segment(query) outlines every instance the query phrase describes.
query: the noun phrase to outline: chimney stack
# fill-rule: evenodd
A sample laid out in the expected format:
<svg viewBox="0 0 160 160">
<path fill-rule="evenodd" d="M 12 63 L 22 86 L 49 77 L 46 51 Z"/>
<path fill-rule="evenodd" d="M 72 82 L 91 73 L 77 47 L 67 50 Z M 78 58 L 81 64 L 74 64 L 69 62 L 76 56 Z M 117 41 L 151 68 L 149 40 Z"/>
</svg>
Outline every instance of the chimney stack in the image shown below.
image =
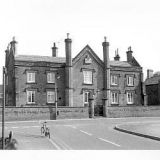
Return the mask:
<svg viewBox="0 0 160 160">
<path fill-rule="evenodd" d="M 153 77 L 153 70 L 152 69 L 148 69 L 147 72 L 147 79 Z"/>
<path fill-rule="evenodd" d="M 65 87 L 66 85 L 65 94 L 65 105 L 68 106 L 72 107 L 73 105 L 73 82 L 72 84 L 73 79 L 72 76 L 73 78 L 72 67 L 72 58 L 71 45 L 72 41 L 69 37 L 69 33 L 67 33 L 67 38 L 65 40 L 65 47 L 66 59 L 65 74 Z"/>
<path fill-rule="evenodd" d="M 69 33 L 67 33 L 67 39 L 65 39 L 65 43 L 66 57 L 66 65 L 68 66 L 72 66 L 72 59 L 71 46 L 72 41 L 69 37 Z"/>
<path fill-rule="evenodd" d="M 52 49 L 52 57 L 57 57 L 58 56 L 57 51 L 58 53 L 58 48 L 57 48 L 55 43 L 54 42 Z"/>
<path fill-rule="evenodd" d="M 16 55 L 17 53 L 17 45 L 16 47 L 17 41 L 16 42 L 15 38 L 14 36 L 11 42 L 10 41 L 11 48 L 10 48 L 12 53 L 14 54 L 12 55 Z"/>
<path fill-rule="evenodd" d="M 110 106 L 110 68 L 109 53 L 109 41 L 108 43 L 106 37 L 104 37 L 104 42 L 102 44 L 103 48 L 103 52 L 104 68 L 104 76 L 103 80 L 104 86 L 104 98 L 107 99 L 107 104 L 106 102 L 107 106 L 106 107 Z"/>
<path fill-rule="evenodd" d="M 120 59 L 120 57 L 118 51 L 118 47 L 116 51 L 115 50 L 115 55 L 114 59 L 115 61 L 119 61 Z"/>
<path fill-rule="evenodd" d="M 127 62 L 128 62 L 132 63 L 132 59 L 133 59 L 132 55 L 133 51 L 131 49 L 131 45 L 128 49 L 127 53 L 126 51 L 127 55 Z"/>
</svg>

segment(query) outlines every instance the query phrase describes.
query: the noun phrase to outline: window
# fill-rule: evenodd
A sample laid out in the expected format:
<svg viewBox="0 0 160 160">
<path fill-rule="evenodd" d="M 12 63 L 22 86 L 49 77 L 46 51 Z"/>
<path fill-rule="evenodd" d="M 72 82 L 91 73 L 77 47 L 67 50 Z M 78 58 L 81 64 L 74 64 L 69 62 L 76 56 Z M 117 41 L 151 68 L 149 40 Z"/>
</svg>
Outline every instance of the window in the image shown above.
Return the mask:
<svg viewBox="0 0 160 160">
<path fill-rule="evenodd" d="M 35 103 L 35 91 L 27 91 L 27 103 L 30 104 Z"/>
<path fill-rule="evenodd" d="M 27 82 L 30 83 L 35 83 L 35 72 L 28 72 L 27 75 Z"/>
<path fill-rule="evenodd" d="M 127 104 L 133 104 L 134 102 L 134 96 L 133 92 L 127 92 Z"/>
<path fill-rule="evenodd" d="M 47 91 L 47 103 L 55 103 L 55 92 L 53 91 Z"/>
<path fill-rule="evenodd" d="M 55 83 L 55 73 L 51 72 L 49 73 L 47 73 L 47 82 L 50 83 Z"/>
<path fill-rule="evenodd" d="M 111 103 L 114 104 L 118 104 L 119 94 L 116 92 L 111 92 Z"/>
<path fill-rule="evenodd" d="M 83 95 L 83 100 L 84 98 L 83 102 L 84 100 L 84 105 L 89 103 L 89 92 L 84 92 Z"/>
<path fill-rule="evenodd" d="M 134 84 L 134 80 L 133 76 L 127 76 L 127 86 L 133 86 Z"/>
<path fill-rule="evenodd" d="M 118 76 L 116 75 L 111 75 L 111 85 L 118 85 Z"/>
<path fill-rule="evenodd" d="M 92 80 L 92 76 L 93 72 L 91 71 L 83 71 L 84 83 L 85 84 L 92 84 L 93 83 Z"/>
</svg>

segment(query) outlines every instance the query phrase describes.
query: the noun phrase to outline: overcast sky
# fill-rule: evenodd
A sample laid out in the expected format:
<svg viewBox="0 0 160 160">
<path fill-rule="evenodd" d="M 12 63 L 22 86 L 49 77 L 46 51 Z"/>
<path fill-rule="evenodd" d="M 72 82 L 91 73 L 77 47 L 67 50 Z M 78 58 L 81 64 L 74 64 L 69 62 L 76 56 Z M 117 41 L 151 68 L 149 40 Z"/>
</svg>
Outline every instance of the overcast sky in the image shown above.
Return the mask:
<svg viewBox="0 0 160 160">
<path fill-rule="evenodd" d="M 56 42 L 59 49 L 59 56 L 65 56 L 64 51 L 64 40 L 66 37 L 66 33 L 70 32 L 70 37 L 73 41 L 72 45 L 73 57 L 77 55 L 88 43 L 95 52 L 102 60 L 102 44 L 105 35 L 110 43 L 110 59 L 113 59 L 116 48 L 119 48 L 119 53 L 122 61 L 126 61 L 126 51 L 129 46 L 132 46 L 133 51 L 133 55 L 144 69 L 145 76 L 146 74 L 146 69 L 152 69 L 155 71 L 160 71 L 160 40 L 159 42 L 160 34 L 160 17 L 159 0 L 1 0 L 0 3 L 0 58 L 0 67 L 2 68 L 5 59 L 4 52 L 8 44 L 14 35 L 19 44 L 17 46 L 18 54 L 27 54 L 51 56 L 51 48 L 54 42 Z M 2 77 L 2 69 L 0 69 L 0 77 Z M 0 78 L 0 83 L 2 82 L 2 78 Z"/>
</svg>

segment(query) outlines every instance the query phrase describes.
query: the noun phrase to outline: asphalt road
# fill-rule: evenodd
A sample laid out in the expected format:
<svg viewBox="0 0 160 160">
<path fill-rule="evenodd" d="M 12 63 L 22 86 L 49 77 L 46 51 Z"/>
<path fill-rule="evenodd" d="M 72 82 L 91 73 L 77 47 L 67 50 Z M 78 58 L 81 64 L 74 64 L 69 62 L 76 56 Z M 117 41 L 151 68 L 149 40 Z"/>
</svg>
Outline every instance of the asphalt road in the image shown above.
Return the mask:
<svg viewBox="0 0 160 160">
<path fill-rule="evenodd" d="M 130 123 L 132 124 L 137 123 L 141 124 L 144 123 L 155 123 L 160 122 L 160 118 L 131 118 L 117 119 L 95 118 L 97 119 L 75 120 L 65 120 L 47 121 L 47 125 L 50 129 L 51 137 L 50 139 L 41 134 L 40 130 L 42 121 L 18 122 L 13 122 L 5 123 L 6 128 L 5 129 L 5 136 L 8 136 L 9 131 L 13 130 L 13 138 L 16 138 L 18 142 L 18 149 L 21 150 L 160 150 L 160 141 L 153 140 L 133 135 L 121 132 L 114 130 L 114 126 L 116 125 Z M 1 127 L 0 129 L 0 135 L 1 133 Z"/>
</svg>

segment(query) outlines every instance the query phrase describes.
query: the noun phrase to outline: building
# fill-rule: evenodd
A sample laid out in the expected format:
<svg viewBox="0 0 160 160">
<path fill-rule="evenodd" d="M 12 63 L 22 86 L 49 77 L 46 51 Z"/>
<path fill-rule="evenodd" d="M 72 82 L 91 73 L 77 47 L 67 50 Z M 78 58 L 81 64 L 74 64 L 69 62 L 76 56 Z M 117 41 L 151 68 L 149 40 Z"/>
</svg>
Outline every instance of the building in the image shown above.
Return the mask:
<svg viewBox="0 0 160 160">
<path fill-rule="evenodd" d="M 102 44 L 103 52 L 103 60 L 101 60 L 88 44 L 72 59 L 72 41 L 67 34 L 65 41 L 65 49 L 66 57 L 58 57 L 56 43 L 52 48 L 52 56 L 38 56 L 20 55 L 16 53 L 16 42 L 14 38 L 10 43 L 6 51 L 6 67 L 7 71 L 6 78 L 6 101 L 7 105 L 20 107 L 31 106 L 54 106 L 57 98 L 58 106 L 80 107 L 87 107 L 89 104 L 89 99 L 90 97 L 94 98 L 94 102 L 95 106 L 100 107 L 103 105 L 103 100 L 106 100 L 106 106 L 139 106 L 143 104 L 142 82 L 143 78 L 142 68 L 133 56 L 133 52 L 129 46 L 127 53 L 127 61 L 120 61 L 120 57 L 117 49 L 114 60 L 109 60 L 109 43 L 105 38 Z"/>
<path fill-rule="evenodd" d="M 153 73 L 153 70 L 149 69 L 148 71 L 147 69 L 147 77 L 144 83 L 145 83 L 145 90 L 147 97 L 147 105 L 160 105 L 160 72 L 157 72 Z"/>
</svg>

